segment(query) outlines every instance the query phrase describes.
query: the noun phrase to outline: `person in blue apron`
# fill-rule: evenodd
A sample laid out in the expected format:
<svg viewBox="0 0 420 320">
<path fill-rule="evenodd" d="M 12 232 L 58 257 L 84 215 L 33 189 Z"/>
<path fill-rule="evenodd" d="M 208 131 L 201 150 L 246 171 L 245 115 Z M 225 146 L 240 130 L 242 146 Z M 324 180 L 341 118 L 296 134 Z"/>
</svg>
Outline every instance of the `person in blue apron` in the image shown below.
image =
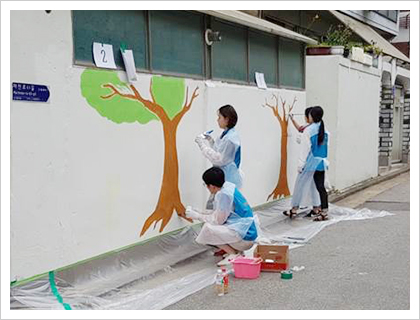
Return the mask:
<svg viewBox="0 0 420 320">
<path fill-rule="evenodd" d="M 311 124 L 303 130 L 301 142 L 301 150 L 298 162 L 298 176 L 296 181 L 292 198 L 292 208 L 288 211 L 282 213 L 292 218 L 296 216 L 298 208 L 306 198 L 311 203 L 317 215 L 313 221 L 322 221 L 328 219 L 328 195 L 325 186 L 325 172 L 328 167 L 328 159 L 327 161 L 329 140 L 330 134 L 325 128 L 323 120 L 323 109 L 319 106 L 314 106 L 310 111 L 309 115 Z"/>
<path fill-rule="evenodd" d="M 237 125 L 238 117 L 236 112 L 232 105 L 225 105 L 219 108 L 217 121 L 219 126 L 223 131 L 221 135 L 214 141 L 210 135 L 205 135 L 201 134 L 196 137 L 195 141 L 198 145 L 204 156 L 211 162 L 213 166 L 219 167 L 224 171 L 226 181 L 233 183 L 238 189 L 242 189 L 242 174 L 240 170 L 241 158 L 241 144 L 239 136 L 234 127 Z"/>
<path fill-rule="evenodd" d="M 201 244 L 215 246 L 227 253 L 227 257 L 217 264 L 222 265 L 229 264 L 231 260 L 241 255 L 246 250 L 250 249 L 253 245 L 258 235 L 253 212 L 246 199 L 234 184 L 225 180 L 225 174 L 219 167 L 212 167 L 204 172 L 202 177 L 206 186 L 210 193 L 215 195 L 214 206 L 214 210 L 209 213 L 202 213 L 188 206 L 186 212 L 186 216 L 192 219 L 205 222 L 195 241 Z"/>
</svg>

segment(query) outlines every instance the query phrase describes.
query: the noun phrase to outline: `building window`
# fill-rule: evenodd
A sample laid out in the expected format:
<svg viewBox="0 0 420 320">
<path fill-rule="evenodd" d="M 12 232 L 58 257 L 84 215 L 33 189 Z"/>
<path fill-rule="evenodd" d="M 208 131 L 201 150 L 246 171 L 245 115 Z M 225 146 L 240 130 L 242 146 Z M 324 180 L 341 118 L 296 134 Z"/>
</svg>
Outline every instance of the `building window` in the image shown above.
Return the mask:
<svg viewBox="0 0 420 320">
<path fill-rule="evenodd" d="M 245 28 L 240 26 L 235 26 L 217 21 L 212 22 L 212 29 L 221 33 L 222 37 L 222 41 L 213 43 L 211 47 L 212 51 L 211 66 L 212 64 L 212 77 L 218 79 L 236 80 L 246 82 L 247 80 L 247 32 Z"/>
<path fill-rule="evenodd" d="M 250 82 L 255 82 L 255 72 L 259 72 L 264 73 L 266 83 L 275 86 L 278 84 L 277 77 L 277 44 L 277 38 L 274 36 L 256 32 L 250 31 L 249 34 L 250 51 L 249 64 L 249 76 Z"/>
<path fill-rule="evenodd" d="M 374 12 L 378 13 L 378 14 L 387 18 L 392 21 L 396 22 L 398 17 L 398 10 L 374 10 Z"/>
<path fill-rule="evenodd" d="M 203 27 L 203 15 L 181 11 L 150 11 L 151 49 L 151 69 L 157 71 L 183 74 L 204 75 L 204 50 Z"/>
<path fill-rule="evenodd" d="M 92 53 L 93 42 L 105 43 L 113 46 L 115 62 L 118 68 L 125 69 L 119 47 L 123 44 L 133 51 L 136 67 L 138 71 L 204 79 L 209 78 L 244 84 L 255 84 L 255 72 L 263 73 L 268 86 L 275 87 L 304 88 L 304 45 L 300 42 L 289 40 L 267 33 L 213 18 L 208 19 L 204 14 L 188 11 L 100 11 L 96 10 L 86 11 L 79 10 L 72 12 L 74 47 L 74 63 L 88 66 L 95 66 Z M 222 37 L 221 41 L 216 41 L 210 46 L 206 45 L 204 39 L 206 24 L 214 31 L 219 31 Z"/>
<path fill-rule="evenodd" d="M 299 42 L 286 39 L 281 39 L 279 43 L 279 59 L 280 63 L 279 65 L 280 85 L 286 87 L 300 88 L 304 88 L 305 65 L 304 64 L 305 55 L 304 52 L 304 46 Z"/>
<path fill-rule="evenodd" d="M 139 69 L 146 69 L 146 25 L 145 12 L 141 11 L 110 11 L 112 10 L 102 11 L 92 10 L 86 11 L 78 10 L 72 12 L 73 20 L 74 54 L 75 63 L 94 65 L 93 54 L 93 42 L 105 43 L 113 45 L 113 50 L 115 62 L 117 66 L 123 68 L 124 65 L 120 51 L 120 44 L 125 43 L 128 49 L 132 49 L 136 66 Z"/>
</svg>

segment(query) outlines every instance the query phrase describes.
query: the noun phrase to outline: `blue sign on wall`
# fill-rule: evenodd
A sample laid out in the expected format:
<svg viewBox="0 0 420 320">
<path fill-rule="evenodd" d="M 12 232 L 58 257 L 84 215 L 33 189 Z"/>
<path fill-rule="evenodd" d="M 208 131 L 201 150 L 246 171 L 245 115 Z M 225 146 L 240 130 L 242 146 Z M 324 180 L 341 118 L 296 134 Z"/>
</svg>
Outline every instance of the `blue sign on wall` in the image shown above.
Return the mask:
<svg viewBox="0 0 420 320">
<path fill-rule="evenodd" d="M 26 101 L 43 102 L 47 102 L 49 98 L 50 94 L 48 87 L 44 85 L 39 85 L 22 83 L 18 83 L 12 82 L 13 96 L 13 100 Z"/>
</svg>

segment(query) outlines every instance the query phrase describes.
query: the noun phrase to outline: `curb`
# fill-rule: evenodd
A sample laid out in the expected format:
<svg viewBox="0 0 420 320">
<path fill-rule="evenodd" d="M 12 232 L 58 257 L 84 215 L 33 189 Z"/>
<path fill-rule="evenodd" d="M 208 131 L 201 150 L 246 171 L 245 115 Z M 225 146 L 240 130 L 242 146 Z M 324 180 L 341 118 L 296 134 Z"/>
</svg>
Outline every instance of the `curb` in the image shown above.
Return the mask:
<svg viewBox="0 0 420 320">
<path fill-rule="evenodd" d="M 338 193 L 334 192 L 328 195 L 329 197 L 329 202 L 333 203 L 343 199 L 357 192 L 379 183 L 389 180 L 403 173 L 410 171 L 410 166 L 407 166 L 383 175 L 368 179 L 346 189 Z"/>
</svg>

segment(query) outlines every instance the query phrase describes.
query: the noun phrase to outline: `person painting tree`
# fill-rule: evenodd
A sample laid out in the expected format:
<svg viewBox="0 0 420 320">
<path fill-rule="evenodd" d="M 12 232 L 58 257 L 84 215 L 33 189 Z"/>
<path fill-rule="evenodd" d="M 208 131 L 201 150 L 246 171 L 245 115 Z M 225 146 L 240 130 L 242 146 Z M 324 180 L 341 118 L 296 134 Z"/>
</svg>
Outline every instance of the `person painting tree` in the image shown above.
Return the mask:
<svg viewBox="0 0 420 320">
<path fill-rule="evenodd" d="M 298 123 L 296 121 L 293 114 L 289 114 L 289 118 L 291 119 L 293 124 L 297 130 L 301 133 L 303 133 L 304 129 L 310 125 L 311 123 L 309 118 L 309 114 L 312 108 L 313 107 L 310 107 L 306 108 L 304 113 L 305 117 L 306 124 L 302 125 L 301 125 Z"/>
<path fill-rule="evenodd" d="M 224 171 L 218 167 L 212 167 L 205 171 L 202 176 L 204 182 L 206 187 L 210 193 L 215 195 L 215 202 L 214 208 L 211 212 L 203 213 L 198 210 L 191 207 L 187 207 L 187 216 L 193 219 L 204 222 L 204 224 L 196 239 L 197 242 L 204 245 L 216 246 L 228 255 L 217 265 L 225 265 L 253 246 L 258 235 L 255 219 L 252 209 L 243 195 L 233 183 L 226 181 Z"/>
<path fill-rule="evenodd" d="M 324 185 L 325 181 L 325 172 L 328 167 L 328 159 L 327 161 L 328 152 L 329 138 L 330 134 L 326 129 L 323 120 L 323 109 L 319 106 L 315 106 L 310 109 L 309 114 L 310 125 L 304 129 L 303 134 L 298 162 L 298 174 L 296 181 L 292 199 L 292 207 L 289 211 L 284 211 L 283 214 L 291 218 L 295 217 L 302 202 L 308 199 L 316 212 L 313 212 L 317 215 L 314 221 L 322 221 L 328 219 L 327 210 L 328 212 L 328 195 Z"/>
<path fill-rule="evenodd" d="M 281 158 L 279 178 L 276 186 L 271 194 L 267 197 L 267 201 L 272 196 L 274 200 L 281 197 L 285 197 L 290 195 L 288 184 L 287 175 L 287 147 L 288 137 L 287 133 L 288 129 L 288 117 L 286 114 L 286 102 L 280 97 L 281 102 L 282 106 L 282 115 L 280 114 L 278 104 L 278 96 L 273 94 L 275 101 L 275 105 L 270 105 L 267 101 L 263 107 L 268 107 L 272 110 L 275 117 L 279 122 L 281 129 Z M 288 115 L 293 109 L 294 105 L 297 100 L 295 96 L 293 104 L 288 106 Z"/>
<path fill-rule="evenodd" d="M 155 209 L 145 222 L 140 233 L 142 237 L 152 224 L 162 221 L 159 231 L 161 233 L 171 219 L 174 209 L 180 217 L 193 222 L 185 216 L 185 208 L 181 201 L 178 185 L 178 161 L 176 143 L 176 135 L 178 126 L 183 117 L 190 109 L 194 100 L 198 95 L 198 86 L 193 92 L 189 99 L 188 94 L 188 86 L 185 90 L 185 84 L 183 79 L 157 76 L 151 77 L 149 90 L 150 100 L 146 99 L 137 89 L 134 85 L 123 82 L 119 79 L 116 72 L 102 71 L 86 69 L 81 76 L 81 87 L 83 96 L 91 106 L 97 110 L 99 114 L 118 124 L 137 122 L 141 124 L 145 124 L 152 120 L 158 120 L 162 123 L 164 139 L 164 169 L 160 195 Z"/>
</svg>

